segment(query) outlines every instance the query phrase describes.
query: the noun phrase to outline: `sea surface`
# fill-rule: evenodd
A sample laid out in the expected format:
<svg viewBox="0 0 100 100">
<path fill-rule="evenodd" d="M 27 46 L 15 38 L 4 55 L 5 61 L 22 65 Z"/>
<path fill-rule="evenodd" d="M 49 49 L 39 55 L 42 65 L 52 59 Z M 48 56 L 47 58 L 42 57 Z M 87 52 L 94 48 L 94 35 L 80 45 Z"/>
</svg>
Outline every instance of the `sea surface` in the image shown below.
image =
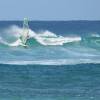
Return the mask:
<svg viewBox="0 0 100 100">
<path fill-rule="evenodd" d="M 19 37 L 22 35 L 23 31 L 23 21 L 0 21 L 0 100 L 99 100 L 100 98 L 100 21 L 29 21 L 29 38 L 26 44 L 28 46 L 24 47 L 22 46 L 19 41 Z"/>
</svg>

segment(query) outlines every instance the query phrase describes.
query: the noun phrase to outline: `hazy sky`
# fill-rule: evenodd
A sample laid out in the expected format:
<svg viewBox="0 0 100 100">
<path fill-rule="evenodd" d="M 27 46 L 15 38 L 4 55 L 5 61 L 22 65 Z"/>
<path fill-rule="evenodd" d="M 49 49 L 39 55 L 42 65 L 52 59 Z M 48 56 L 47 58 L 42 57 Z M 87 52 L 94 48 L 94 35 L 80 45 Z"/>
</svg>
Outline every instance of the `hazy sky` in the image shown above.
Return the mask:
<svg viewBox="0 0 100 100">
<path fill-rule="evenodd" d="M 100 20 L 100 0 L 0 0 L 0 20 L 21 20 L 25 17 L 27 17 L 32 20 Z"/>
</svg>

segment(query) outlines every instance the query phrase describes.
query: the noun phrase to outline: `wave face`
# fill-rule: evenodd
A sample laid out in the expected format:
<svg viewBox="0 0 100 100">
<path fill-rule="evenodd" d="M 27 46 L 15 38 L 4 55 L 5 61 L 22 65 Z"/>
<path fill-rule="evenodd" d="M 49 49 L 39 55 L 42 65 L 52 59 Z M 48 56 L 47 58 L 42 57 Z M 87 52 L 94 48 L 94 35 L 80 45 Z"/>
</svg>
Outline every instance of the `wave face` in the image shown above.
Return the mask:
<svg viewBox="0 0 100 100">
<path fill-rule="evenodd" d="M 86 63 L 100 63 L 100 22 L 98 21 L 88 22 L 90 21 L 79 21 L 57 22 L 31 22 L 29 23 L 30 27 L 29 34 L 29 38 L 27 42 L 28 47 L 26 48 L 21 46 L 20 44 L 20 40 L 18 39 L 22 33 L 22 22 L 18 21 L 12 21 L 6 22 L 8 21 L 2 22 L 4 21 L 0 22 L 0 63 L 3 64 L 8 64 L 25 65 L 29 64 L 31 65 L 35 64 L 46 65 L 68 65 Z"/>
</svg>

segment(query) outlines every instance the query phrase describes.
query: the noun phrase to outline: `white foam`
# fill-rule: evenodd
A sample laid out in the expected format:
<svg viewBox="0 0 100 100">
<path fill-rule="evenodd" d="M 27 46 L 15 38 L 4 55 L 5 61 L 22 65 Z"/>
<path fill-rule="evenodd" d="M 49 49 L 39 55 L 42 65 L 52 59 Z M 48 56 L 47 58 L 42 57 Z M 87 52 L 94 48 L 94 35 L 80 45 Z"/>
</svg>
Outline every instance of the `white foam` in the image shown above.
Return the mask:
<svg viewBox="0 0 100 100">
<path fill-rule="evenodd" d="M 12 43 L 8 44 L 8 46 L 16 47 L 19 46 L 27 46 L 25 45 L 24 45 L 20 39 L 18 39 L 18 40 Z"/>
<path fill-rule="evenodd" d="M 47 30 L 45 31 L 43 31 L 38 34 L 38 36 L 43 37 L 57 37 L 57 35 L 52 32 L 51 32 Z"/>
<path fill-rule="evenodd" d="M 7 28 L 8 29 L 3 30 L 3 32 L 9 35 L 10 35 L 14 36 L 18 38 L 21 34 L 22 32 L 22 28 L 19 27 L 15 25 L 13 25 Z"/>
<path fill-rule="evenodd" d="M 81 37 L 68 37 L 58 36 L 55 34 L 47 30 L 48 31 L 45 31 L 39 34 L 36 34 L 34 38 L 41 44 L 44 45 L 63 45 L 64 43 L 75 42 L 81 41 Z"/>
<path fill-rule="evenodd" d="M 35 38 L 40 44 L 45 45 L 62 45 L 66 43 L 72 42 L 76 42 L 81 41 L 81 38 L 79 37 L 64 37 L 60 36 L 55 38 L 56 37 L 52 37 L 50 38 L 37 36 Z"/>
<path fill-rule="evenodd" d="M 0 61 L 0 64 L 4 64 L 15 65 L 70 65 L 83 64 L 89 64 L 93 63 L 96 64 L 100 64 L 100 60 L 96 60 L 86 59 L 75 59 L 77 60 L 71 59 L 57 59 L 59 60 L 55 59 L 57 60 L 43 60 L 29 61 Z"/>
<path fill-rule="evenodd" d="M 100 35 L 96 33 L 91 34 L 92 37 L 100 37 Z"/>
</svg>

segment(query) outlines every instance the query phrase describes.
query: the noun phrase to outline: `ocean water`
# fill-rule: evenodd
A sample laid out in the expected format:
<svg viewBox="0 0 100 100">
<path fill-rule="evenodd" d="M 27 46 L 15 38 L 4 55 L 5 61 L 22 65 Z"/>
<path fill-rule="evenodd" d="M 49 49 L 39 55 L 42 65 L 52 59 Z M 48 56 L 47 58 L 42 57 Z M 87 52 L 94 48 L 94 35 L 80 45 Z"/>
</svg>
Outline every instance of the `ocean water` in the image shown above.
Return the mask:
<svg viewBox="0 0 100 100">
<path fill-rule="evenodd" d="M 29 24 L 30 29 L 29 32 L 29 38 L 27 42 L 27 47 L 23 47 L 18 40 L 23 31 L 23 22 L 21 21 L 0 21 L 0 100 L 99 100 L 100 96 L 100 21 L 30 21 Z"/>
</svg>

